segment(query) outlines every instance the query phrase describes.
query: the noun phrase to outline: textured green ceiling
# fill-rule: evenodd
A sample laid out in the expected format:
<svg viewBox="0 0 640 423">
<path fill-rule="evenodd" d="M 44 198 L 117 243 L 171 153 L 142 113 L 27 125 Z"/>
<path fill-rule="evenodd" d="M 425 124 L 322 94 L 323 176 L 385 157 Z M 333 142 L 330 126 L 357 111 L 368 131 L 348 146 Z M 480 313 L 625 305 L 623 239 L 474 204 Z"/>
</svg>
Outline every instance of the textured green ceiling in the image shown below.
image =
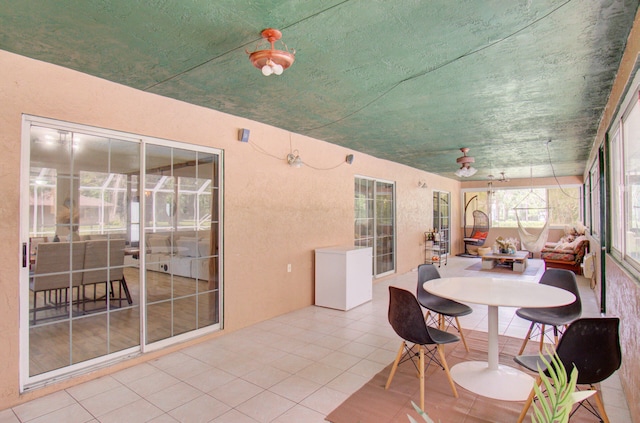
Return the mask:
<svg viewBox="0 0 640 423">
<path fill-rule="evenodd" d="M 453 178 L 460 147 L 469 147 L 479 173 L 470 179 L 480 179 L 504 171 L 510 177 L 549 176 L 582 174 L 638 6 L 639 0 L 569 0 L 432 1 L 350 0 L 345 1 L 275 0 L 0 0 L 0 49 L 50 62 L 143 90 L 266 123 L 407 165 Z M 284 42 L 297 53 L 294 65 L 281 76 L 265 77 L 251 65 L 244 50 L 254 50 L 262 29 L 269 27 L 282 29 Z"/>
</svg>

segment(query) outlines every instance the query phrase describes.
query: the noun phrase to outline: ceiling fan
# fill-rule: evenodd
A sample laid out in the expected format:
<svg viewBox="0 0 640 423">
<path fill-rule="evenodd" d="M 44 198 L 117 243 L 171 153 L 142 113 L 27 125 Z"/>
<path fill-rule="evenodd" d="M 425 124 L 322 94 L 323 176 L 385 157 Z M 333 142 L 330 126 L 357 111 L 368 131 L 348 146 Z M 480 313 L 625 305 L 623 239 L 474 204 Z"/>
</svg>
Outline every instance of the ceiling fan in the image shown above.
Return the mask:
<svg viewBox="0 0 640 423">
<path fill-rule="evenodd" d="M 488 177 L 491 181 L 491 182 L 495 181 L 500 182 L 509 182 L 510 180 L 510 179 L 506 177 L 504 170 L 503 172 L 500 172 L 500 177 L 496 179 L 497 178 L 493 175 L 492 174 L 488 175 Z"/>
</svg>

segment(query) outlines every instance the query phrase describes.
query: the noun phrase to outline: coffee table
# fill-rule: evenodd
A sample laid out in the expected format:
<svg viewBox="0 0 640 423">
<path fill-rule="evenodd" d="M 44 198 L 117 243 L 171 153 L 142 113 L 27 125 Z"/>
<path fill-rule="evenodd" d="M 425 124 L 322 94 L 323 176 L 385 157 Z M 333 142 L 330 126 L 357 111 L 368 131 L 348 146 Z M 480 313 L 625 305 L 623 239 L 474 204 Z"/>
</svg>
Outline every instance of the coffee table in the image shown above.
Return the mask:
<svg viewBox="0 0 640 423">
<path fill-rule="evenodd" d="M 568 304 L 575 300 L 575 296 L 568 291 L 547 285 L 510 279 L 463 277 L 434 279 L 422 285 L 427 292 L 457 301 L 488 305 L 488 361 L 470 361 L 457 364 L 451 368 L 450 373 L 455 382 L 464 388 L 477 394 L 496 399 L 514 401 L 523 401 L 527 399 L 534 383 L 533 377 L 515 368 L 498 363 L 498 306 L 517 307 L 550 307 Z"/>
<path fill-rule="evenodd" d="M 505 254 L 489 253 L 482 256 L 482 269 L 488 270 L 493 268 L 499 264 L 509 264 L 512 270 L 516 272 L 523 272 L 526 270 L 529 253 L 528 251 L 518 251 L 513 254 Z"/>
</svg>

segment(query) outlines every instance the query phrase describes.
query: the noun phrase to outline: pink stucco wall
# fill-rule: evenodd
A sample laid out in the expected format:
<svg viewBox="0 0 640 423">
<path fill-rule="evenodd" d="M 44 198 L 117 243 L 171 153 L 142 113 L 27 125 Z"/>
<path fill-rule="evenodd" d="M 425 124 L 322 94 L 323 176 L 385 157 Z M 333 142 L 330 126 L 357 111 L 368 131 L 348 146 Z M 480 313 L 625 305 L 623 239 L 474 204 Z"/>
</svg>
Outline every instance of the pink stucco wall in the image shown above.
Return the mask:
<svg viewBox="0 0 640 423">
<path fill-rule="evenodd" d="M 19 395 L 19 329 L 20 215 L 21 117 L 22 113 L 188 143 L 209 146 L 224 150 L 224 209 L 225 333 L 294 310 L 313 304 L 313 252 L 315 248 L 353 243 L 353 215 L 354 179 L 356 175 L 395 181 L 397 193 L 397 271 L 403 273 L 415 267 L 423 260 L 422 237 L 432 220 L 432 188 L 452 192 L 452 222 L 459 221 L 459 182 L 437 176 L 255 122 L 136 90 L 56 66 L 0 51 L 0 150 L 0 237 L 4 250 L 0 257 L 0 334 L 0 410 L 4 408 L 167 352 L 175 347 L 134 359 L 116 366 L 24 394 Z M 315 170 L 310 167 L 290 168 L 284 160 L 291 144 L 310 165 L 319 168 L 328 168 L 344 161 L 346 154 L 355 154 L 354 163 L 329 170 Z M 238 128 L 250 128 L 250 144 L 237 141 Z M 417 187 L 420 180 L 428 182 L 428 189 Z M 452 238 L 460 237 L 458 229 L 454 228 Z M 287 273 L 287 264 L 292 264 L 292 271 Z"/>
<path fill-rule="evenodd" d="M 640 351 L 639 347 L 640 321 L 640 284 L 614 260 L 608 256 L 606 262 L 606 311 L 608 315 L 621 317 L 620 330 L 621 346 L 623 357 L 623 363 L 619 372 L 622 385 L 626 395 L 631 415 L 637 420 L 640 415 Z"/>
</svg>

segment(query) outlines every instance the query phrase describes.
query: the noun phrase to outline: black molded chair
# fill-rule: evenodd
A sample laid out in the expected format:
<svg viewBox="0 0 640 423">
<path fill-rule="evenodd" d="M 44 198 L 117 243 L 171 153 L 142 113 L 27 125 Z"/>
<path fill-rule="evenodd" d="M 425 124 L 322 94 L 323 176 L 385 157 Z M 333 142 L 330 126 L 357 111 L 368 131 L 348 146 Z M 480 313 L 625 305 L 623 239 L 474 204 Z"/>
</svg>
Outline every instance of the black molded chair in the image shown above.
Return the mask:
<svg viewBox="0 0 640 423">
<path fill-rule="evenodd" d="M 448 368 L 442 345 L 459 341 L 457 336 L 426 325 L 420 306 L 411 292 L 398 288 L 389 286 L 390 299 L 388 313 L 388 319 L 395 332 L 403 339 L 385 386 L 388 390 L 397 369 L 398 365 L 410 359 L 418 371 L 420 386 L 420 407 L 424 410 L 424 385 L 425 353 L 429 359 L 429 364 L 433 362 L 440 366 L 445 371 L 455 397 L 458 398 L 458 394 Z M 414 344 L 410 347 L 407 346 L 407 342 Z M 417 355 L 419 364 L 414 361 Z M 413 350 L 418 346 L 418 351 Z M 439 358 L 435 355 L 437 351 Z"/>
<path fill-rule="evenodd" d="M 587 400 L 581 402 L 580 405 L 596 416 L 603 422 L 609 423 L 600 394 L 594 386 L 611 376 L 621 365 L 621 351 L 619 339 L 619 317 L 598 317 L 596 318 L 582 318 L 575 321 L 568 326 L 556 349 L 559 358 L 569 375 L 574 365 L 578 372 L 577 385 L 587 385 L 596 392 L 594 396 L 598 410 Z M 529 370 L 537 372 L 538 366 L 546 372 L 546 368 L 539 355 L 526 355 L 513 358 L 516 362 Z M 533 389 L 520 415 L 518 422 L 523 421 L 535 395 Z M 541 381 L 539 376 L 535 382 L 539 385 Z M 551 359 L 547 356 L 547 360 Z"/>
<path fill-rule="evenodd" d="M 433 264 L 423 264 L 418 267 L 418 279 L 416 292 L 416 296 L 420 305 L 428 310 L 425 316 L 425 320 L 429 323 L 433 322 L 437 324 L 438 328 L 445 331 L 452 325 L 458 332 L 465 348 L 468 353 L 469 349 L 462 331 L 458 317 L 470 314 L 473 310 L 467 305 L 432 294 L 428 293 L 423 287 L 424 283 L 434 279 L 440 278 L 440 274 Z M 437 318 L 431 315 L 431 311 L 436 314 Z"/>
<path fill-rule="evenodd" d="M 535 328 L 539 331 L 540 341 L 539 351 L 542 351 L 545 334 L 545 326 L 552 326 L 554 334 L 554 345 L 558 345 L 558 335 L 562 333 L 564 327 L 580 317 L 582 312 L 580 296 L 576 280 L 575 274 L 569 270 L 559 269 L 547 269 L 544 273 L 539 283 L 556 287 L 566 290 L 574 294 L 577 299 L 572 303 L 564 306 L 540 308 L 521 308 L 516 311 L 517 316 L 532 322 L 518 354 L 522 354 L 527 344 L 528 340 L 536 336 Z"/>
<path fill-rule="evenodd" d="M 469 237 L 464 237 L 463 239 L 465 246 L 464 256 L 476 256 L 468 251 L 468 246 L 474 246 L 479 247 L 485 244 L 489 229 L 489 219 L 486 213 L 479 210 L 473 210 L 474 225 L 472 231 Z"/>
</svg>

